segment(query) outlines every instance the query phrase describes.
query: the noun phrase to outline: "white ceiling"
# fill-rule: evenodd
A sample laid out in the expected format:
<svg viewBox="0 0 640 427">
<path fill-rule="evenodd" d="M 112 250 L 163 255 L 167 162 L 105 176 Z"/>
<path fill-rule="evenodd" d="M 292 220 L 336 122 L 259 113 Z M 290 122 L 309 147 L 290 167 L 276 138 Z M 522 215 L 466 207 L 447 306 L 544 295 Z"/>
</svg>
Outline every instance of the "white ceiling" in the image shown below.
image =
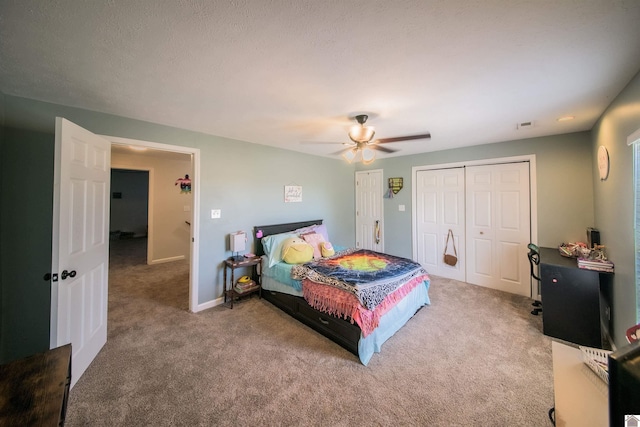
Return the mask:
<svg viewBox="0 0 640 427">
<path fill-rule="evenodd" d="M 302 141 L 346 142 L 350 115 L 368 111 L 379 138 L 431 132 L 432 139 L 386 145 L 401 150 L 391 156 L 591 129 L 600 114 L 640 69 L 640 0 L 273 0 L 136 0 L 77 1 L 1 0 L 0 5 L 0 90 L 5 94 L 63 104 L 236 139 L 325 156 L 340 149 L 341 145 L 306 144 Z M 517 131 L 517 123 L 533 121 L 531 129 Z M 575 115 L 575 121 L 556 122 L 562 115 Z"/>
</svg>

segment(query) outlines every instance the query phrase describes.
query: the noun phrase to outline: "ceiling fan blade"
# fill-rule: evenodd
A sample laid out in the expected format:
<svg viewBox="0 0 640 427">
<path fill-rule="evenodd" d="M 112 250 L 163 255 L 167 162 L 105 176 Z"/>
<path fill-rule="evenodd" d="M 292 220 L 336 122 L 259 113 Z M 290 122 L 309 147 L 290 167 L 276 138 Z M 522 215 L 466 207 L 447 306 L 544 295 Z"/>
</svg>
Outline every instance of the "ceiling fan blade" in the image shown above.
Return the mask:
<svg viewBox="0 0 640 427">
<path fill-rule="evenodd" d="M 343 142 L 339 142 L 319 141 L 300 141 L 301 144 L 308 145 L 328 144 L 338 144 L 349 145 L 349 143 Z"/>
<path fill-rule="evenodd" d="M 405 136 L 389 138 L 384 138 L 378 139 L 374 142 L 376 143 L 387 143 L 404 141 L 422 139 L 427 139 L 431 138 L 431 134 L 429 133 L 424 133 L 426 134 L 422 134 Z"/>
<path fill-rule="evenodd" d="M 373 144 L 369 144 L 368 147 L 382 152 L 388 153 L 392 153 L 397 151 L 399 150 L 396 150 L 384 147 L 379 145 Z"/>
</svg>

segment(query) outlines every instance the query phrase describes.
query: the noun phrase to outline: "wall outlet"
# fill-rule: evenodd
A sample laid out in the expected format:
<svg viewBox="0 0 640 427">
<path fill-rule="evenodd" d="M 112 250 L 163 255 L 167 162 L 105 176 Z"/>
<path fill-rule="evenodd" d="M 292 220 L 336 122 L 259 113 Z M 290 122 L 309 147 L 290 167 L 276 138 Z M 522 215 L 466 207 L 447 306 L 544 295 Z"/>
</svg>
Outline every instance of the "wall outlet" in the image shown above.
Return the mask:
<svg viewBox="0 0 640 427">
<path fill-rule="evenodd" d="M 211 217 L 212 219 L 216 219 L 221 218 L 221 210 L 219 209 L 215 209 L 211 210 Z"/>
</svg>

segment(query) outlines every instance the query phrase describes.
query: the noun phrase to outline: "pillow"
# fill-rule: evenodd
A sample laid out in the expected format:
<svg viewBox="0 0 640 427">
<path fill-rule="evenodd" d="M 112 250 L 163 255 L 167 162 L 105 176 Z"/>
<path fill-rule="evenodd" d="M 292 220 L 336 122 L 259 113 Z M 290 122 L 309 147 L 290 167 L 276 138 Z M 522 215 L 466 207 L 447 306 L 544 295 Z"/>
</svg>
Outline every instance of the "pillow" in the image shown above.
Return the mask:
<svg viewBox="0 0 640 427">
<path fill-rule="evenodd" d="M 324 241 L 329 242 L 330 240 L 329 238 L 327 229 L 325 225 L 323 224 L 319 224 L 314 230 L 314 232 L 322 235 L 324 239 Z"/>
<path fill-rule="evenodd" d="M 312 246 L 313 250 L 313 258 L 317 260 L 322 257 L 321 250 L 321 245 L 325 240 L 322 235 L 314 232 L 306 233 L 301 236 L 308 244 Z"/>
<path fill-rule="evenodd" d="M 314 251 L 311 245 L 310 245 L 302 239 L 296 237 L 292 237 L 283 241 L 282 248 L 282 260 L 289 264 L 302 264 L 310 261 L 313 257 Z"/>
<path fill-rule="evenodd" d="M 323 224 L 316 224 L 318 225 L 313 225 L 297 229 L 293 232 L 300 234 L 299 235 L 305 234 L 311 232 L 319 233 L 320 234 L 324 237 L 324 241 L 330 241 L 327 230 L 326 226 Z"/>
<path fill-rule="evenodd" d="M 287 238 L 297 237 L 297 234 L 293 233 L 283 233 L 279 234 L 275 234 L 267 236 L 262 239 L 262 243 L 264 251 L 268 258 L 268 267 L 272 267 L 278 263 L 282 261 L 282 244 Z"/>
<path fill-rule="evenodd" d="M 330 257 L 334 255 L 335 251 L 331 243 L 326 241 L 320 244 L 321 252 L 322 257 Z"/>
<path fill-rule="evenodd" d="M 303 227 L 295 230 L 294 232 L 298 234 L 303 234 L 311 232 L 313 232 L 318 225 L 319 224 L 314 224 L 312 225 Z"/>
</svg>

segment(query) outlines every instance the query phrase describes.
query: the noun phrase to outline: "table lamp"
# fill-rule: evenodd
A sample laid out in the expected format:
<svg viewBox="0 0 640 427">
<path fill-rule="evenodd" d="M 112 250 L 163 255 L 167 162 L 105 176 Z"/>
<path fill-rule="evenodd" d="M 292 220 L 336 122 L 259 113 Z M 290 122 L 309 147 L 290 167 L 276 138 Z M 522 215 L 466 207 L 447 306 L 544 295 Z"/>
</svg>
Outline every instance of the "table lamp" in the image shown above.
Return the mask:
<svg viewBox="0 0 640 427">
<path fill-rule="evenodd" d="M 239 261 L 243 259 L 238 253 L 245 250 L 247 238 L 245 231 L 238 231 L 230 234 L 230 250 L 236 254 L 232 257 L 235 261 Z"/>
</svg>

